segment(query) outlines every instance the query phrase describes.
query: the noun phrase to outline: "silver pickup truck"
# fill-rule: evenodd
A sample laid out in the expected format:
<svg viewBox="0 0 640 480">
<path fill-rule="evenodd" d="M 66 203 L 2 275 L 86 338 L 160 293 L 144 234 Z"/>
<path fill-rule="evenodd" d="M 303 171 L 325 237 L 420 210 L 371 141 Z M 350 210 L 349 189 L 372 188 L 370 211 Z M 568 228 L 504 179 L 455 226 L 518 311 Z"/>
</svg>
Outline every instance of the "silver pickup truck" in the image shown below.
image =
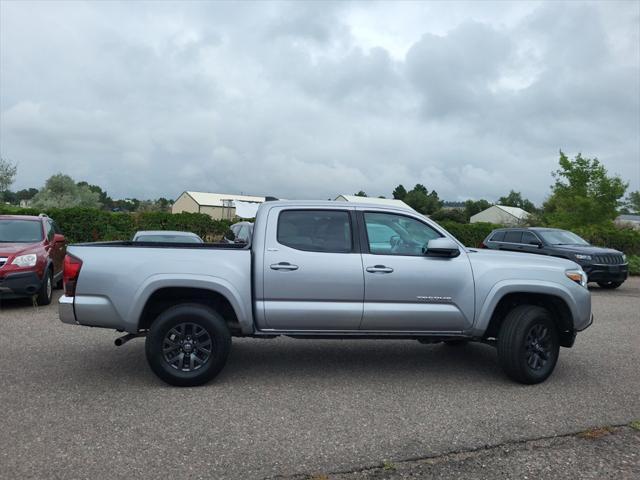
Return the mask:
<svg viewBox="0 0 640 480">
<path fill-rule="evenodd" d="M 115 341 L 117 345 L 137 336 L 146 336 L 146 354 L 150 367 L 162 380 L 177 386 L 194 386 L 211 380 L 223 367 L 230 351 L 232 337 L 270 338 L 281 335 L 299 338 L 343 338 L 414 339 L 426 344 L 440 342 L 452 346 L 475 341 L 497 346 L 498 360 L 507 375 L 520 383 L 541 383 L 553 372 L 561 346 L 572 347 L 577 332 L 589 326 L 592 320 L 590 294 L 586 287 L 587 276 L 575 262 L 550 257 L 467 248 L 441 227 L 413 210 L 375 205 L 309 201 L 263 203 L 258 212 L 250 245 L 222 244 L 119 242 L 70 245 L 64 268 L 64 296 L 60 298 L 59 315 L 64 323 L 107 328 L 128 333 Z"/>
</svg>

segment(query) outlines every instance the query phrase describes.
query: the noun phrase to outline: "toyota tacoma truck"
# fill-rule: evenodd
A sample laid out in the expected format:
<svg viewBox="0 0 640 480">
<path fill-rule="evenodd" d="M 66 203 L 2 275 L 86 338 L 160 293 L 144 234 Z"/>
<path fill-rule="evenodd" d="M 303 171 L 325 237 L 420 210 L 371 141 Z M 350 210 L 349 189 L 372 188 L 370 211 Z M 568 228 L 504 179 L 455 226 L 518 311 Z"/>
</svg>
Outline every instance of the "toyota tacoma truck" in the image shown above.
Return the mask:
<svg viewBox="0 0 640 480">
<path fill-rule="evenodd" d="M 226 363 L 233 337 L 271 338 L 282 335 L 302 339 L 327 338 L 408 339 L 454 346 L 474 341 L 495 345 L 503 372 L 517 382 L 532 384 L 544 381 L 554 370 L 561 346 L 572 347 L 577 333 L 592 323 L 590 294 L 586 287 L 587 276 L 579 265 L 569 260 L 507 252 L 466 248 L 442 227 L 410 209 L 374 205 L 311 201 L 267 201 L 259 207 L 250 244 L 184 244 L 149 242 L 116 242 L 71 245 L 64 264 L 64 293 L 59 302 L 59 316 L 64 323 L 107 328 L 127 333 L 116 340 L 116 345 L 144 335 L 147 360 L 153 372 L 170 385 L 185 386 L 201 385 L 216 376 Z"/>
</svg>

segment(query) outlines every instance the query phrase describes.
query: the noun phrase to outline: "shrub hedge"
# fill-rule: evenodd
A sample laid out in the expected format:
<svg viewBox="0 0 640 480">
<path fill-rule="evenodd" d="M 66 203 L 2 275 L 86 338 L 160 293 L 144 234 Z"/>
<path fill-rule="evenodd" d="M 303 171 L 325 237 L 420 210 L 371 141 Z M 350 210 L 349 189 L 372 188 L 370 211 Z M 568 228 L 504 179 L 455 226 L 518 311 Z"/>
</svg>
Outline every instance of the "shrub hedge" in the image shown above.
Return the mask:
<svg viewBox="0 0 640 480">
<path fill-rule="evenodd" d="M 229 227 L 232 222 L 228 220 L 213 220 L 207 214 L 189 213 L 173 214 L 166 212 L 124 213 L 115 213 L 101 210 L 81 208 L 51 209 L 43 212 L 33 209 L 22 209 L 0 205 L 0 214 L 38 215 L 40 213 L 45 213 L 54 219 L 65 235 L 70 243 L 131 239 L 134 233 L 139 230 L 179 230 L 190 231 L 197 234 L 207 241 L 213 241 L 219 239 Z"/>
<path fill-rule="evenodd" d="M 101 210 L 77 208 L 51 209 L 44 212 L 54 219 L 68 238 L 69 242 L 86 242 L 108 240 L 129 240 L 137 230 L 182 230 L 194 232 L 210 242 L 219 239 L 233 222 L 226 220 L 213 220 L 207 214 L 189 213 L 173 214 L 166 212 L 114 213 Z M 605 246 L 622 251 L 628 255 L 640 255 L 640 231 L 627 228 L 618 228 L 612 225 L 597 225 L 577 228 L 575 232 L 594 245 Z M 467 246 L 477 247 L 492 230 L 501 226 L 487 223 L 465 224 L 444 220 L 441 225 Z M 41 211 L 0 205 L 0 214 L 38 215 Z"/>
</svg>

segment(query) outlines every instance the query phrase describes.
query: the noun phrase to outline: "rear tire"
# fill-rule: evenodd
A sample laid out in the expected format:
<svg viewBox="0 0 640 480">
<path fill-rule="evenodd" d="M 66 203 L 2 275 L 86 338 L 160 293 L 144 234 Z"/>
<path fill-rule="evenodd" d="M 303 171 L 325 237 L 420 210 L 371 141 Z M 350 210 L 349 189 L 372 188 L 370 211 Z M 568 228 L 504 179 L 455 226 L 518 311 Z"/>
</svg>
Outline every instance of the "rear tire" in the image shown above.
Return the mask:
<svg viewBox="0 0 640 480">
<path fill-rule="evenodd" d="M 36 300 L 37 305 L 42 306 L 48 305 L 51 303 L 53 290 L 53 274 L 51 269 L 47 269 L 44 276 L 41 287 L 37 295 Z"/>
<path fill-rule="evenodd" d="M 615 289 L 621 286 L 623 282 L 618 282 L 610 281 L 608 282 L 597 282 L 597 283 L 601 288 L 606 289 Z"/>
<path fill-rule="evenodd" d="M 199 304 L 181 304 L 170 308 L 161 313 L 152 324 L 146 339 L 145 347 L 147 360 L 152 371 L 165 382 L 171 385 L 184 387 L 202 385 L 213 379 L 224 367 L 231 348 L 231 335 L 223 317 L 210 308 Z"/>
<path fill-rule="evenodd" d="M 497 340 L 498 359 L 503 370 L 511 379 L 524 384 L 535 384 L 540 383 L 547 379 L 553 371 L 557 362 L 559 354 L 559 338 L 556 326 L 550 313 L 542 307 L 531 305 L 522 305 L 515 308 L 508 313 L 501 326 Z"/>
</svg>

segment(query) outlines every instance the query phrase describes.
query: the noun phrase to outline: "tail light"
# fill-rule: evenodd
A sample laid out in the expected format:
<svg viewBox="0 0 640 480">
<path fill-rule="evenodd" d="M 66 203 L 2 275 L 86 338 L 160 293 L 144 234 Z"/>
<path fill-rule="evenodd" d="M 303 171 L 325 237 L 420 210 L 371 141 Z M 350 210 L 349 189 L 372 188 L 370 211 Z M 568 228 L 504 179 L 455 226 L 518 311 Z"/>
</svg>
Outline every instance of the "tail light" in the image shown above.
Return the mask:
<svg viewBox="0 0 640 480">
<path fill-rule="evenodd" d="M 64 259 L 63 278 L 64 292 L 66 296 L 73 297 L 75 294 L 76 284 L 82 265 L 82 261 L 78 258 L 70 254 L 67 254 Z"/>
<path fill-rule="evenodd" d="M 480 242 L 479 247 L 477 247 L 481 249 L 485 249 L 488 247 L 483 243 L 485 242 Z"/>
</svg>

